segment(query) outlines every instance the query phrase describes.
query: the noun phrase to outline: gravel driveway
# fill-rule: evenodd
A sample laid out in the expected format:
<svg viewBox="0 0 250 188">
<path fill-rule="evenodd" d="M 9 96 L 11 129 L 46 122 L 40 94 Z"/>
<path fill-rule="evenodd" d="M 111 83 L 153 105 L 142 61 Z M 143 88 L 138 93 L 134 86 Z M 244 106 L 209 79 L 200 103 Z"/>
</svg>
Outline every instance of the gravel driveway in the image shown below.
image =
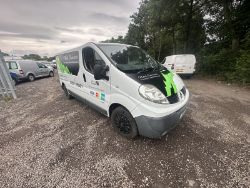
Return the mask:
<svg viewBox="0 0 250 188">
<path fill-rule="evenodd" d="M 17 94 L 19 98 L 8 102 L 0 101 L 0 187 L 130 187 L 230 187 L 250 187 L 250 90 L 234 86 L 230 86 L 212 81 L 195 79 L 185 80 L 187 86 L 191 92 L 191 98 L 187 112 L 176 129 L 160 140 L 155 140 L 139 137 L 134 140 L 128 140 L 120 136 L 112 130 L 109 119 L 76 100 L 67 100 L 64 96 L 58 82 L 58 78 L 54 77 L 23 83 L 17 86 Z"/>
</svg>

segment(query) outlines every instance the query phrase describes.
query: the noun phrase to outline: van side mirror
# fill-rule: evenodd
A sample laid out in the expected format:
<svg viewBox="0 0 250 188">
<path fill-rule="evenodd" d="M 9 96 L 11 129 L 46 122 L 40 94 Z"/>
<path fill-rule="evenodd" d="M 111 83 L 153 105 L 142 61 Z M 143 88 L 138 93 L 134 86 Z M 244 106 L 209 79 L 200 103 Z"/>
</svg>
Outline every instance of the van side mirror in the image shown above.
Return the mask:
<svg viewBox="0 0 250 188">
<path fill-rule="evenodd" d="M 106 74 L 107 71 L 109 71 L 109 66 L 101 64 L 96 64 L 94 65 L 94 69 L 93 73 L 94 71 L 94 76 L 95 80 L 100 80 L 102 79 L 109 80 L 109 78 Z"/>
</svg>

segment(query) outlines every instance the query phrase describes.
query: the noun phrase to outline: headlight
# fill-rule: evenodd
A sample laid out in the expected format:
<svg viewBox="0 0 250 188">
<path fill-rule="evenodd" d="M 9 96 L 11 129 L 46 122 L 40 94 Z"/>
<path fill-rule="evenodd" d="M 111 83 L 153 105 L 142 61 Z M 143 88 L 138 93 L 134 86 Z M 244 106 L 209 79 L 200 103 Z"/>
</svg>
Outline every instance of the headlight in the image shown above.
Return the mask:
<svg viewBox="0 0 250 188">
<path fill-rule="evenodd" d="M 139 88 L 139 94 L 144 98 L 147 100 L 148 100 L 155 103 L 164 104 L 169 104 L 169 103 L 168 99 L 164 96 L 162 92 L 152 85 L 141 85 Z"/>
</svg>

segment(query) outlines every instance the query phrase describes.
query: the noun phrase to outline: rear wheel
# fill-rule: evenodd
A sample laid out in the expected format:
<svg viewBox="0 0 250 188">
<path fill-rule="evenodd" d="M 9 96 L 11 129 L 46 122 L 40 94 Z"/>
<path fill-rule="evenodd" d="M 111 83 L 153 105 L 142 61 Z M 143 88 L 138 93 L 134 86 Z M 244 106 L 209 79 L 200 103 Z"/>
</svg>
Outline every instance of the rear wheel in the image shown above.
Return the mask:
<svg viewBox="0 0 250 188">
<path fill-rule="evenodd" d="M 68 99 L 72 99 L 73 98 L 70 94 L 68 90 L 64 84 L 62 87 L 62 88 L 64 91 L 65 95 Z"/>
<path fill-rule="evenodd" d="M 50 77 L 54 77 L 54 72 L 52 71 L 50 71 L 49 75 Z"/>
<path fill-rule="evenodd" d="M 28 77 L 29 81 L 31 81 L 31 82 L 35 80 L 35 78 L 33 74 L 29 74 Z"/>
<path fill-rule="evenodd" d="M 111 119 L 113 128 L 120 134 L 125 137 L 128 138 L 134 138 L 138 135 L 138 131 L 136 123 L 134 119 L 128 110 L 127 110 L 123 107 L 120 106 L 115 109 L 114 110 L 111 115 Z"/>
<path fill-rule="evenodd" d="M 18 82 L 17 81 L 16 79 L 12 79 L 14 86 L 16 86 Z"/>
</svg>

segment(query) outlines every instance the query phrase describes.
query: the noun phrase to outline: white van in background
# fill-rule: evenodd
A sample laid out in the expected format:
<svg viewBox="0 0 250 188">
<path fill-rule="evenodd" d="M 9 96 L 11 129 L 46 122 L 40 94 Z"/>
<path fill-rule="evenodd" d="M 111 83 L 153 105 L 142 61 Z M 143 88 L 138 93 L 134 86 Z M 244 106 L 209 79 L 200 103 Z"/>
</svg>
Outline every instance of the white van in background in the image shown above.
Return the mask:
<svg viewBox="0 0 250 188">
<path fill-rule="evenodd" d="M 196 59 L 194 55 L 190 54 L 182 54 L 180 55 L 174 55 L 165 57 L 163 61 L 162 62 L 163 66 L 176 73 L 180 75 L 182 75 L 190 77 L 194 74 L 195 70 Z"/>
<path fill-rule="evenodd" d="M 84 45 L 59 54 L 56 57 L 60 83 L 64 91 L 67 98 L 74 97 L 94 108 L 103 114 L 111 118 L 113 128 L 122 135 L 129 138 L 133 138 L 139 134 L 147 137 L 158 138 L 164 135 L 176 126 L 177 122 L 183 117 L 189 97 L 189 93 L 180 77 L 157 62 L 139 47 L 123 44 L 99 43 L 88 43 Z"/>
</svg>

